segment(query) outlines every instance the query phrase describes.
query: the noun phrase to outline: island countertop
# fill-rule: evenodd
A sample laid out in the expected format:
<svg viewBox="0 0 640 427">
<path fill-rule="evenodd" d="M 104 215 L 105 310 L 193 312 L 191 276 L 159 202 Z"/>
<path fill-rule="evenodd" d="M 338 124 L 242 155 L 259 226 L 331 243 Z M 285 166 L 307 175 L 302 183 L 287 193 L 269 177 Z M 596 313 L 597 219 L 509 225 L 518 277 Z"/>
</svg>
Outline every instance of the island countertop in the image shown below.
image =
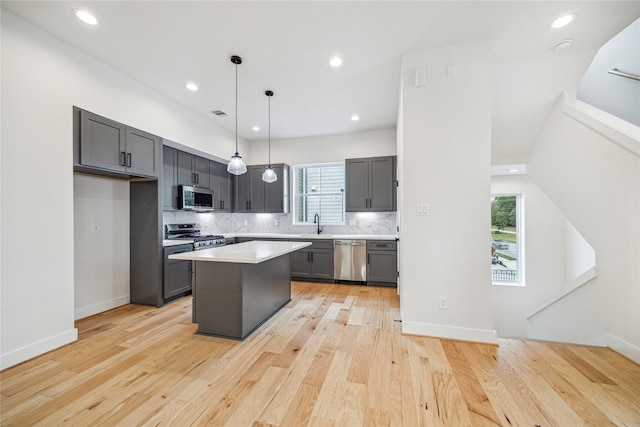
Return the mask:
<svg viewBox="0 0 640 427">
<path fill-rule="evenodd" d="M 257 264 L 286 254 L 311 245 L 311 242 L 264 241 L 251 241 L 247 242 L 207 249 L 170 255 L 170 259 L 232 263 Z"/>
</svg>

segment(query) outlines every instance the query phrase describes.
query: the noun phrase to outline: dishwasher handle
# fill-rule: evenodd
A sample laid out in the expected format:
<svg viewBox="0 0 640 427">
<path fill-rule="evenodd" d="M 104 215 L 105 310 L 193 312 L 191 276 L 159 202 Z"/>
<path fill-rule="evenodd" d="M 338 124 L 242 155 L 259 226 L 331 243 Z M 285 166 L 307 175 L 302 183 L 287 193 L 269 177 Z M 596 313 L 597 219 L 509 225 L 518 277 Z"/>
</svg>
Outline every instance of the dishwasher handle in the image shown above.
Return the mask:
<svg viewBox="0 0 640 427">
<path fill-rule="evenodd" d="M 344 246 L 363 246 L 366 244 L 362 242 L 346 241 L 336 241 L 338 240 L 334 241 L 334 245 L 339 246 L 337 245 Z"/>
</svg>

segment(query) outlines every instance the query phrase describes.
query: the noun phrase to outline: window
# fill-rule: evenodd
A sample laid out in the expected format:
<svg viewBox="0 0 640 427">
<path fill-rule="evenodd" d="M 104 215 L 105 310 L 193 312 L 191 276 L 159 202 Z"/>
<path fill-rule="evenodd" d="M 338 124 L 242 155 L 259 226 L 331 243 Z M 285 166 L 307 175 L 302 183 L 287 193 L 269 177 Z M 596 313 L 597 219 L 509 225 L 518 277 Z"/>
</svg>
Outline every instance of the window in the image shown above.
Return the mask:
<svg viewBox="0 0 640 427">
<path fill-rule="evenodd" d="M 524 285 L 523 228 L 523 196 L 519 194 L 511 194 L 507 195 L 491 195 L 491 246 L 492 280 L 493 284 Z"/>
<path fill-rule="evenodd" d="M 345 167 L 343 163 L 333 163 L 329 164 L 294 165 L 294 181 L 295 195 L 294 212 L 295 224 L 313 223 L 315 215 L 318 214 L 322 224 L 344 224 L 344 210 Z"/>
</svg>

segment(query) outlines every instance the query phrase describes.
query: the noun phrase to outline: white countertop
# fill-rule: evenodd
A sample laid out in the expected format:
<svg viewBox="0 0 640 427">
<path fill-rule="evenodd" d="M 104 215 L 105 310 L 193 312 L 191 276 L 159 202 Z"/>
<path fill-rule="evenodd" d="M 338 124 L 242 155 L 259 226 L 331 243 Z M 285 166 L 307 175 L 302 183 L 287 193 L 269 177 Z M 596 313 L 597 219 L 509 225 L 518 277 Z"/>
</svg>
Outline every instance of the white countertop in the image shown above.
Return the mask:
<svg viewBox="0 0 640 427">
<path fill-rule="evenodd" d="M 311 234 L 266 233 L 230 233 L 225 235 L 225 237 L 241 237 L 264 238 L 296 239 L 326 239 L 330 240 L 337 239 L 353 239 L 376 240 L 396 240 L 396 235 L 363 234 L 327 234 L 323 233 L 319 234 L 315 233 Z"/>
<path fill-rule="evenodd" d="M 311 245 L 311 242 L 260 241 L 251 241 L 242 243 L 201 250 L 170 255 L 169 259 L 176 259 L 198 261 L 257 264 L 297 250 Z"/>
</svg>

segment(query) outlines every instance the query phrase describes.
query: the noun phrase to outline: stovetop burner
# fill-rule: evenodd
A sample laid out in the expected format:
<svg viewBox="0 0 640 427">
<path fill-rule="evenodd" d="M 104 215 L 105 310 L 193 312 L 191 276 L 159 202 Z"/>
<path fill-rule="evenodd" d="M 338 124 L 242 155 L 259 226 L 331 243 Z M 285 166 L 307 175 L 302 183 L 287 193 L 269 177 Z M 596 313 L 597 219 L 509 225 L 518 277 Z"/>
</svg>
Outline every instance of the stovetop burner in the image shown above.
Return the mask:
<svg viewBox="0 0 640 427">
<path fill-rule="evenodd" d="M 200 235 L 200 225 L 193 223 L 187 223 L 183 224 L 165 224 L 165 238 L 171 240 L 194 240 L 194 247 L 197 249 L 205 247 L 225 245 L 225 239 L 223 235 Z"/>
</svg>

